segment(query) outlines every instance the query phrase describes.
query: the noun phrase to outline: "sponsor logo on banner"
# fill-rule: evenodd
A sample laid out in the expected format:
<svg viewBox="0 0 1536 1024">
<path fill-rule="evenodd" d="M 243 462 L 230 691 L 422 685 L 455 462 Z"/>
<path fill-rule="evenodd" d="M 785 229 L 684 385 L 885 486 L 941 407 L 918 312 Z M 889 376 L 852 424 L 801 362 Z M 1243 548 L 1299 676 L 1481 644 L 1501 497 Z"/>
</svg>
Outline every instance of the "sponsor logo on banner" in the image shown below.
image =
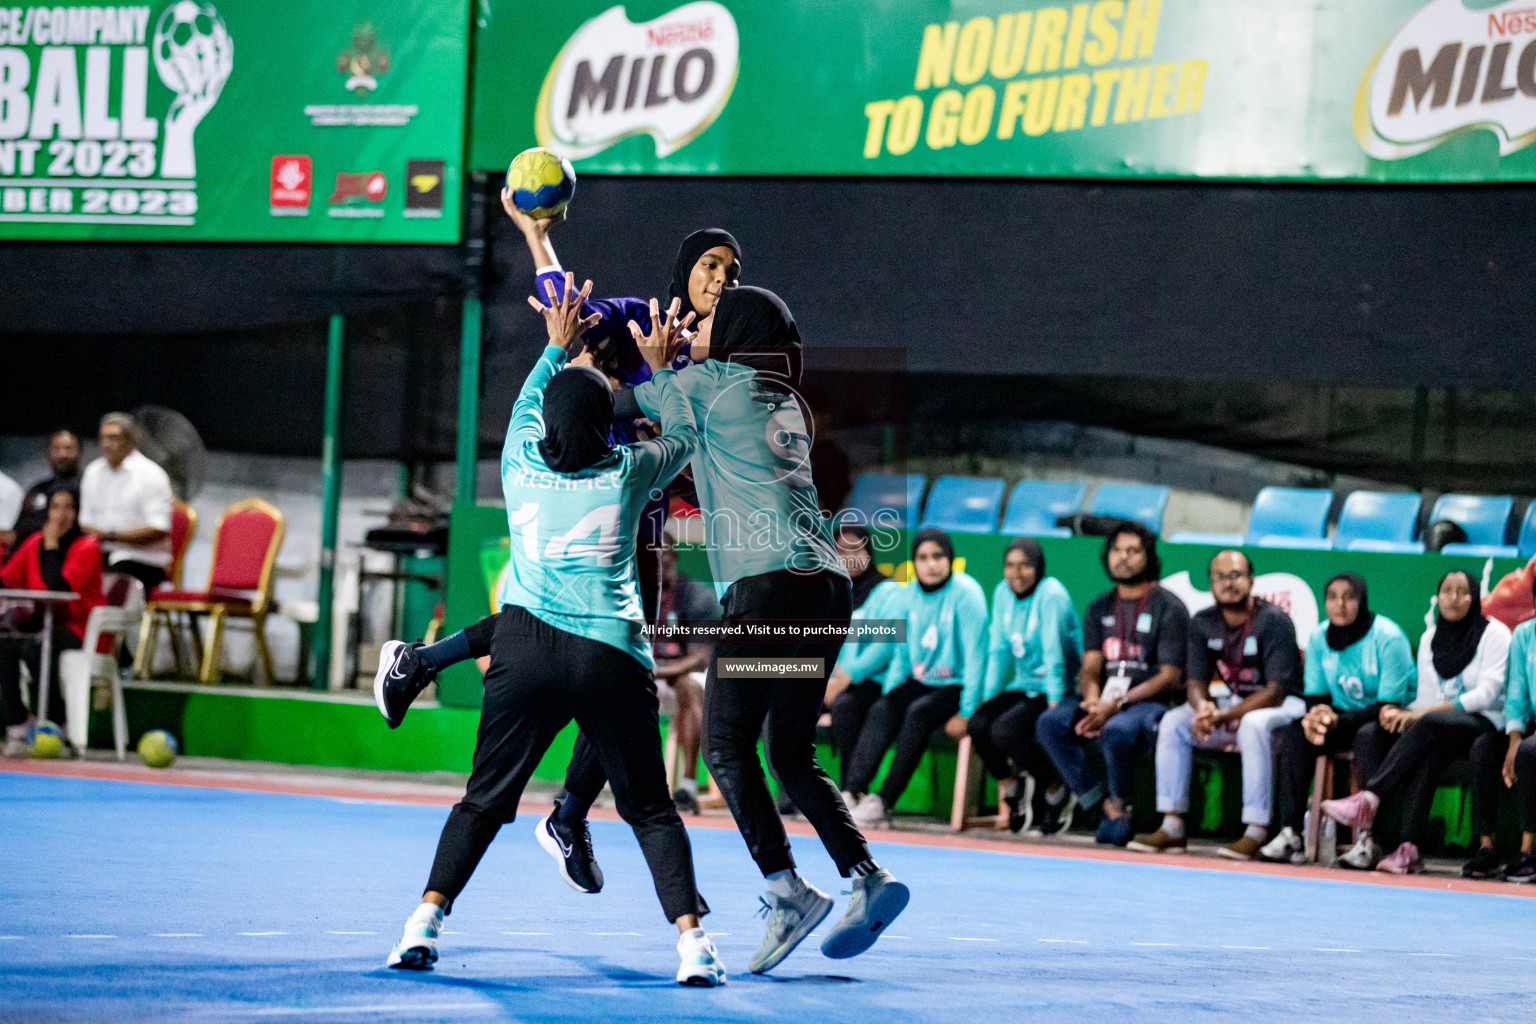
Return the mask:
<svg viewBox="0 0 1536 1024">
<path fill-rule="evenodd" d="M 381 85 L 380 79 L 392 69 L 393 63 L 388 47 L 381 44 L 372 25 L 365 23 L 354 28 L 347 47 L 338 52 L 335 62 L 335 71 L 343 77 L 340 84 L 359 100 L 367 101 Z M 361 103 L 316 103 L 304 105 L 303 111 L 313 127 L 401 127 L 409 125 L 419 111 L 418 105 L 391 103 L 383 104 Z"/>
<path fill-rule="evenodd" d="M 180 0 L 157 6 L 0 7 L 0 221 L 23 222 L 192 226 L 198 209 L 195 131 L 216 105 L 234 67 L 234 44 L 221 15 L 210 2 Z"/>
<path fill-rule="evenodd" d="M 337 57 L 336 68 L 338 73 L 346 76 L 345 87 L 360 99 L 367 98 L 378 86 L 378 77 L 388 73 L 390 66 L 390 54 L 388 48 L 380 45 L 373 25 L 364 23 L 354 29 L 350 48 L 341 52 Z"/>
<path fill-rule="evenodd" d="M 335 217 L 376 218 L 384 216 L 381 204 L 388 193 L 388 179 L 382 171 L 356 173 L 342 172 L 337 174 L 334 189 L 328 200 L 328 216 Z"/>
<path fill-rule="evenodd" d="M 308 155 L 279 155 L 272 158 L 269 195 L 270 213 L 274 216 L 308 216 L 312 195 L 312 161 Z"/>
<path fill-rule="evenodd" d="M 725 7 L 711 0 L 698 0 L 645 23 L 631 23 L 623 6 L 615 6 L 580 26 L 556 57 L 545 78 L 536 108 L 535 129 L 539 144 L 573 160 L 590 156 L 626 138 L 647 133 L 653 137 L 657 157 L 666 157 L 689 143 L 711 125 L 728 103 L 738 73 L 739 39 L 735 20 Z"/>
<path fill-rule="evenodd" d="M 1518 0 L 1473 9 L 1461 0 L 1435 0 L 1420 11 L 1388 41 L 1365 72 L 1358 88 L 1353 118 L 1356 137 L 1367 154 L 1378 159 L 1397 160 L 1425 152 L 1461 132 L 1487 130 L 1497 138 L 1501 157 L 1536 142 L 1536 1 Z"/>
<path fill-rule="evenodd" d="M 446 161 L 418 159 L 407 161 L 404 217 L 441 217 L 444 205 Z"/>
</svg>

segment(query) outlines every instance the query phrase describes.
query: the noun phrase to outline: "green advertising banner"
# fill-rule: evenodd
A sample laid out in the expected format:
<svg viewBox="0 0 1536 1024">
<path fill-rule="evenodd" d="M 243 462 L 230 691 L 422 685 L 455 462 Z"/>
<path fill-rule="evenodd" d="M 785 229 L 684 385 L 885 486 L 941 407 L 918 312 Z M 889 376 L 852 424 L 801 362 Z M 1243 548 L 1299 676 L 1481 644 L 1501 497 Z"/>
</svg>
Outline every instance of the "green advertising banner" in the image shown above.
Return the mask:
<svg viewBox="0 0 1536 1024">
<path fill-rule="evenodd" d="M 481 0 L 472 166 L 501 169 L 522 148 L 540 144 L 579 161 L 578 171 L 654 174 L 1015 176 L 1473 182 L 1536 179 L 1536 31 L 1536 4 L 1529 0 L 1100 0 L 1079 3 L 990 0 L 798 0 L 780 3 L 569 0 L 557 7 L 528 0 Z"/>
<path fill-rule="evenodd" d="M 292 0 L 160 0 L 140 6 L 70 4 L 0 7 L 0 239 L 155 241 L 407 242 L 450 243 L 458 241 L 468 53 L 468 10 L 463 0 L 337 0 L 324 4 Z"/>
</svg>

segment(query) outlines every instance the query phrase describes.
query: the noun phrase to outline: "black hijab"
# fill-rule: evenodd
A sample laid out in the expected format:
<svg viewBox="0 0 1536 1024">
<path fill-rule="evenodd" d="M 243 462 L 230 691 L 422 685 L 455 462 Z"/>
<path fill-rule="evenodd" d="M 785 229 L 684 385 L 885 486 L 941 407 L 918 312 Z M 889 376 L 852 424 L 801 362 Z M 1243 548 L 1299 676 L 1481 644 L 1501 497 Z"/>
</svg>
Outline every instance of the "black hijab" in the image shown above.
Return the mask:
<svg viewBox="0 0 1536 1024">
<path fill-rule="evenodd" d="M 953 576 L 954 547 L 948 533 L 936 528 L 927 528 L 918 532 L 913 539 L 912 550 L 914 560 L 923 543 L 933 542 L 939 546 L 949 561 L 949 570 L 943 580 L 930 586 L 914 578 L 924 593 L 932 593 L 944 587 Z"/>
<path fill-rule="evenodd" d="M 852 594 L 852 606 L 855 610 L 864 604 L 875 587 L 886 579 L 875 565 L 875 555 L 869 530 L 859 524 L 845 524 L 837 530 L 839 536 L 846 535 L 856 538 L 865 552 L 869 555 L 870 561 L 862 572 L 851 580 Z"/>
<path fill-rule="evenodd" d="M 1034 581 L 1023 594 L 1015 594 L 1016 599 L 1022 600 L 1032 595 L 1045 576 L 1045 560 L 1042 547 L 1037 540 L 1031 537 L 1020 537 L 1011 542 L 1005 552 L 1005 559 L 1008 553 L 1015 551 L 1021 551 L 1034 570 Z"/>
<path fill-rule="evenodd" d="M 727 231 L 717 228 L 706 228 L 692 233 L 683 240 L 675 262 L 672 281 L 669 287 L 669 295 L 680 300 L 679 318 L 690 312 L 697 313 L 690 300 L 688 284 L 692 271 L 700 258 L 710 249 L 722 246 L 730 248 L 736 260 L 728 275 L 728 285 L 734 283 L 739 276 L 742 263 L 741 249 L 735 238 Z"/>
<path fill-rule="evenodd" d="M 1472 596 L 1471 605 L 1466 615 L 1456 621 L 1446 621 L 1436 609 L 1436 627 L 1431 646 L 1434 666 L 1438 676 L 1443 679 L 1453 679 L 1466 669 L 1475 656 L 1478 645 L 1488 625 L 1488 618 L 1481 613 L 1480 587 L 1465 570 L 1453 570 L 1440 580 L 1440 587 L 1450 576 L 1458 574 L 1465 576 Z"/>
<path fill-rule="evenodd" d="M 614 418 L 613 396 L 606 378 L 594 367 L 581 366 L 566 368 L 555 374 L 546 387 L 543 400 L 544 437 L 538 443 L 539 452 L 550 469 L 558 473 L 571 474 L 585 469 L 601 460 L 610 451 L 609 434 Z"/>
<path fill-rule="evenodd" d="M 786 304 L 774 292 L 753 286 L 739 286 L 723 292 L 714 309 L 710 345 L 711 357 L 751 367 L 773 382 L 795 387 L 799 385 L 802 362 L 802 342 L 793 317 Z"/>
<path fill-rule="evenodd" d="M 1369 609 L 1366 583 L 1362 576 L 1352 573 L 1341 573 L 1330 579 L 1324 589 L 1325 595 L 1334 582 L 1342 580 L 1348 584 L 1359 605 L 1358 612 L 1353 622 L 1346 626 L 1336 626 L 1330 622 L 1327 627 L 1325 639 L 1329 648 L 1335 651 L 1341 651 L 1358 642 L 1368 633 L 1376 615 Z"/>
<path fill-rule="evenodd" d="M 80 503 L 80 494 L 77 486 L 71 485 L 60 485 L 53 488 L 48 492 L 47 503 L 51 506 L 52 500 L 55 495 L 61 492 L 70 494 L 75 512 L 75 521 L 71 528 L 59 538 L 58 553 L 61 558 L 66 555 L 73 544 L 84 535 L 79 525 Z"/>
</svg>

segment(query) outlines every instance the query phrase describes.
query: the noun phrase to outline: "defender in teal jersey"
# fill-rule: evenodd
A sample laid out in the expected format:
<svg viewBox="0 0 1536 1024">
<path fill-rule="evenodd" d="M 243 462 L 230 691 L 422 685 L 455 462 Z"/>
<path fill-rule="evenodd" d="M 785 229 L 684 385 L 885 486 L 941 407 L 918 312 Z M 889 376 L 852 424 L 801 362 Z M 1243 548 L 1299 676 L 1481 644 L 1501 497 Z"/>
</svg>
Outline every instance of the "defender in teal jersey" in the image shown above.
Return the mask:
<svg viewBox="0 0 1536 1024">
<path fill-rule="evenodd" d="M 782 619 L 814 620 L 845 627 L 851 615 L 850 585 L 820 511 L 811 476 L 810 431 L 796 389 L 800 375 L 800 338 L 789 310 L 775 294 L 744 285 L 724 292 L 691 351 L 707 360 L 677 372 L 676 383 L 689 400 L 703 436 L 691 465 L 704 519 L 709 560 L 727 624 Z M 762 974 L 780 963 L 827 916 L 833 900 L 798 876 L 785 832 L 758 758 L 757 744 L 767 722 L 766 752 L 785 791 L 816 830 L 844 877 L 856 876 L 848 911 L 822 942 L 823 954 L 838 959 L 866 951 L 908 902 L 908 889 L 875 863 L 832 782 L 815 759 L 814 737 L 829 671 L 843 645 L 841 637 L 793 643 L 729 640 L 716 644 L 706 689 L 706 761 L 769 887 L 767 934 L 749 969 Z M 816 658 L 822 664 L 819 678 L 734 677 L 720 673 L 725 660 L 759 663 L 784 658 Z M 635 388 L 634 401 L 651 418 L 661 411 L 665 385 L 654 381 Z"/>
<path fill-rule="evenodd" d="M 592 744 L 613 788 L 619 813 L 634 828 L 667 918 L 679 926 L 680 983 L 708 987 L 725 982 L 724 968 L 699 922 L 708 909 L 696 889 L 690 844 L 665 783 L 650 646 L 643 634 L 634 566 L 636 528 L 643 505 L 680 470 L 697 447 L 698 432 L 690 407 L 666 367 L 678 344 L 679 322 L 658 317 L 642 353 L 657 370 L 659 438 L 614 448 L 607 442 L 614 408 L 607 378 L 589 366 L 565 366 L 566 351 L 592 322 L 579 313 L 591 283 L 578 294 L 568 280 L 565 300 L 543 309 L 550 339 L 517 399 L 502 456 L 503 484 L 512 536 L 511 562 L 502 588 L 470 781 L 444 827 L 423 899 L 386 963 L 392 968 L 431 969 L 443 919 L 502 825 L 513 821 L 525 785 L 556 734 L 574 718 Z"/>
</svg>

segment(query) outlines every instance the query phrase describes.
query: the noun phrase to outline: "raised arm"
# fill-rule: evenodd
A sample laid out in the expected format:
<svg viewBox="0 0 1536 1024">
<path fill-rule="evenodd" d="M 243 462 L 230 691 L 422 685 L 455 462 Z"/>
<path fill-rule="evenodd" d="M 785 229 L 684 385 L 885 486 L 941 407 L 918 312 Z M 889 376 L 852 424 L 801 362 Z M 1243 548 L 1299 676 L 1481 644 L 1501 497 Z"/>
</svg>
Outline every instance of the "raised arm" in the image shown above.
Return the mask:
<svg viewBox="0 0 1536 1024">
<path fill-rule="evenodd" d="M 594 317 L 582 318 L 581 307 L 592 287 L 589 279 L 579 293 L 574 290 L 574 276 L 567 274 L 565 292 L 560 301 L 547 306 L 530 296 L 527 301 L 544 318 L 548 337 L 548 344 L 525 381 L 514 405 L 506 442 L 509 446 L 516 440 L 537 440 L 543 436 L 542 405 L 544 388 L 564 364 L 569 349 L 574 346 L 586 329 L 596 322 Z"/>
<path fill-rule="evenodd" d="M 692 322 L 693 314 L 678 320 L 679 300 L 674 299 L 663 317 L 654 298 L 650 302 L 650 330 L 646 334 L 633 319 L 628 326 L 641 354 L 652 371 L 652 379 L 645 386 L 653 388 L 658 398 L 658 418 L 662 435 L 637 445 L 647 489 L 663 487 L 674 479 L 698 448 L 700 435 L 688 396 L 676 380 L 677 372 L 670 368 L 671 360 L 686 339 L 686 328 Z"/>
</svg>

